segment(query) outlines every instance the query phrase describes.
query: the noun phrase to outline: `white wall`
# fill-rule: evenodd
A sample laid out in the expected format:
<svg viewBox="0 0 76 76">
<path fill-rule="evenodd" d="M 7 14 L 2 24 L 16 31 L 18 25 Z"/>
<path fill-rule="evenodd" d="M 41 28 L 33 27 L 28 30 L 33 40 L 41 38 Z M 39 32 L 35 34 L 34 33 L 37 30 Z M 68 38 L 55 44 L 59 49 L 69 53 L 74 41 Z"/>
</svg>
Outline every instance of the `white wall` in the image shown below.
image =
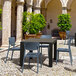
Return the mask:
<svg viewBox="0 0 76 76">
<path fill-rule="evenodd" d="M 73 34 L 76 33 L 76 0 L 73 0 L 72 5 L 71 3 L 70 8 L 71 10 L 67 12 L 70 13 L 71 17 L 72 28 L 71 29 L 71 35 L 75 35 Z"/>
<path fill-rule="evenodd" d="M 50 29 L 45 29 L 47 30 L 47 34 L 51 34 L 51 30 L 55 29 L 56 27 L 57 29 L 58 16 L 58 15 L 62 13 L 62 6 L 60 0 L 53 0 L 49 2 L 47 6 L 47 25 L 49 22 L 50 26 Z M 50 23 L 50 19 L 52 19 L 52 23 Z"/>
</svg>

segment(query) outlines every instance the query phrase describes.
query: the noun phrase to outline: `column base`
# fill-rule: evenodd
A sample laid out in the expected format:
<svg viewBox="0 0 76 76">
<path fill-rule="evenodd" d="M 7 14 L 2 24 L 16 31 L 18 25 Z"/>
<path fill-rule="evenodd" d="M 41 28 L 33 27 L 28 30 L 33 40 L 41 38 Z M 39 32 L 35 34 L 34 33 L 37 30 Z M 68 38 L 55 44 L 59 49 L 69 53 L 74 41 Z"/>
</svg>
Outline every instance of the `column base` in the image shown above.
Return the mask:
<svg viewBox="0 0 76 76">
<path fill-rule="evenodd" d="M 4 51 L 4 49 L 8 49 L 8 46 L 10 45 L 3 45 L 5 44 L 1 45 L 0 49 L 1 47 Z"/>
<path fill-rule="evenodd" d="M 15 44 L 18 45 L 20 45 L 21 40 L 17 40 Z"/>
</svg>

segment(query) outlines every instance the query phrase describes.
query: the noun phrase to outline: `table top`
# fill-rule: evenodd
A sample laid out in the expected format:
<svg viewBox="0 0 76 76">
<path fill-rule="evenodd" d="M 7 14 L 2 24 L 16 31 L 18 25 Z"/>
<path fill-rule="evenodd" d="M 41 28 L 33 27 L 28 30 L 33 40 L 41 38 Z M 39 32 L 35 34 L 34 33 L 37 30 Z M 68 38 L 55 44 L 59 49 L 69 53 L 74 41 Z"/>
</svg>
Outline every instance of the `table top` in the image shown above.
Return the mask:
<svg viewBox="0 0 76 76">
<path fill-rule="evenodd" d="M 33 42 L 46 43 L 54 43 L 58 40 L 57 39 L 49 38 L 45 39 L 47 38 L 38 38 L 40 39 L 34 38 L 29 38 L 31 39 L 26 39 L 21 41 L 22 43 L 27 42 Z"/>
</svg>

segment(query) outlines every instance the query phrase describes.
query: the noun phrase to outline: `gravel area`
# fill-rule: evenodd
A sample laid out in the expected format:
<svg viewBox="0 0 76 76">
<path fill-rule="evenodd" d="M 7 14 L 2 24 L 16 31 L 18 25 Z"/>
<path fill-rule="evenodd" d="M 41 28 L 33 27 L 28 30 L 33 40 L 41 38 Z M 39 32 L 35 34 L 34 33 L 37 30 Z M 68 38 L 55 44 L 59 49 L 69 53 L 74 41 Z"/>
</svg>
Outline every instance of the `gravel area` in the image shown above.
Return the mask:
<svg viewBox="0 0 76 76">
<path fill-rule="evenodd" d="M 13 60 L 9 59 L 11 58 L 11 51 L 10 51 L 7 63 L 5 63 L 5 59 L 7 52 L 7 51 L 0 50 L 0 76 L 76 76 L 76 48 L 73 44 L 71 47 L 73 59 L 73 64 L 71 67 L 69 55 L 68 53 L 60 53 L 59 56 L 59 60 L 56 66 L 56 63 L 53 59 L 53 67 L 52 68 L 48 67 L 48 53 L 47 48 L 43 49 L 43 60 L 42 58 L 43 62 L 42 68 L 39 67 L 39 73 L 38 74 L 36 73 L 37 67 L 36 59 L 31 60 L 31 64 L 29 69 L 28 65 L 28 59 L 26 59 L 26 62 L 24 67 L 24 71 L 25 72 L 21 73 L 21 68 L 19 65 L 20 58 L 19 60 L 20 56 L 20 52 L 19 51 L 15 51 L 14 53 Z M 58 46 L 56 47 L 64 47 L 64 48 L 68 46 L 66 45 L 64 45 L 64 41 L 62 40 L 58 40 L 58 44 L 57 42 Z"/>
</svg>

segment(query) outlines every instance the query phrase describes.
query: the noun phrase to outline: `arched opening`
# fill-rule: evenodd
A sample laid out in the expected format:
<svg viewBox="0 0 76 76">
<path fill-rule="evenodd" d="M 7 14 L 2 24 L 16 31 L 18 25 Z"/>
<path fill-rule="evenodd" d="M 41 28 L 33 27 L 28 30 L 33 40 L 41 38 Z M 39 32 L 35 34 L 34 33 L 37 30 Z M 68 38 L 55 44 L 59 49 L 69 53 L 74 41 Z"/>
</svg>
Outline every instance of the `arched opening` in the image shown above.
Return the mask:
<svg viewBox="0 0 76 76">
<path fill-rule="evenodd" d="M 44 16 L 46 20 L 46 10 L 45 5 L 45 1 L 43 0 L 41 4 L 41 12 Z"/>
<path fill-rule="evenodd" d="M 25 0 L 24 9 L 24 11 L 27 11 L 27 5 L 26 0 Z"/>
<path fill-rule="evenodd" d="M 72 26 L 70 34 L 73 35 L 74 35 L 75 32 L 76 34 L 76 9 L 75 11 L 76 7 L 76 0 L 71 0 L 73 1 L 69 4 L 71 5 L 67 4 L 69 5 L 70 9 L 69 7 L 68 12 L 71 16 L 71 22 Z"/>
<path fill-rule="evenodd" d="M 45 18 L 46 21 L 46 17 L 47 13 L 46 15 L 47 11 L 45 5 L 45 0 L 43 0 L 41 3 L 41 15 L 42 13 Z M 46 27 L 45 27 L 42 32 L 43 34 L 47 34 L 46 31 Z"/>
<path fill-rule="evenodd" d="M 11 36 L 17 37 L 16 36 L 16 24 L 17 12 L 17 7 L 16 0 L 14 0 L 12 1 L 11 10 Z"/>
<path fill-rule="evenodd" d="M 42 10 L 42 14 L 44 14 L 45 13 L 47 23 L 46 30 L 46 34 L 51 34 L 51 32 L 52 30 L 57 28 L 58 15 L 62 13 L 62 6 L 60 0 L 50 0 L 46 7 L 46 13 Z M 43 8 L 44 7 L 45 9 L 44 0 L 41 7 Z"/>
</svg>

